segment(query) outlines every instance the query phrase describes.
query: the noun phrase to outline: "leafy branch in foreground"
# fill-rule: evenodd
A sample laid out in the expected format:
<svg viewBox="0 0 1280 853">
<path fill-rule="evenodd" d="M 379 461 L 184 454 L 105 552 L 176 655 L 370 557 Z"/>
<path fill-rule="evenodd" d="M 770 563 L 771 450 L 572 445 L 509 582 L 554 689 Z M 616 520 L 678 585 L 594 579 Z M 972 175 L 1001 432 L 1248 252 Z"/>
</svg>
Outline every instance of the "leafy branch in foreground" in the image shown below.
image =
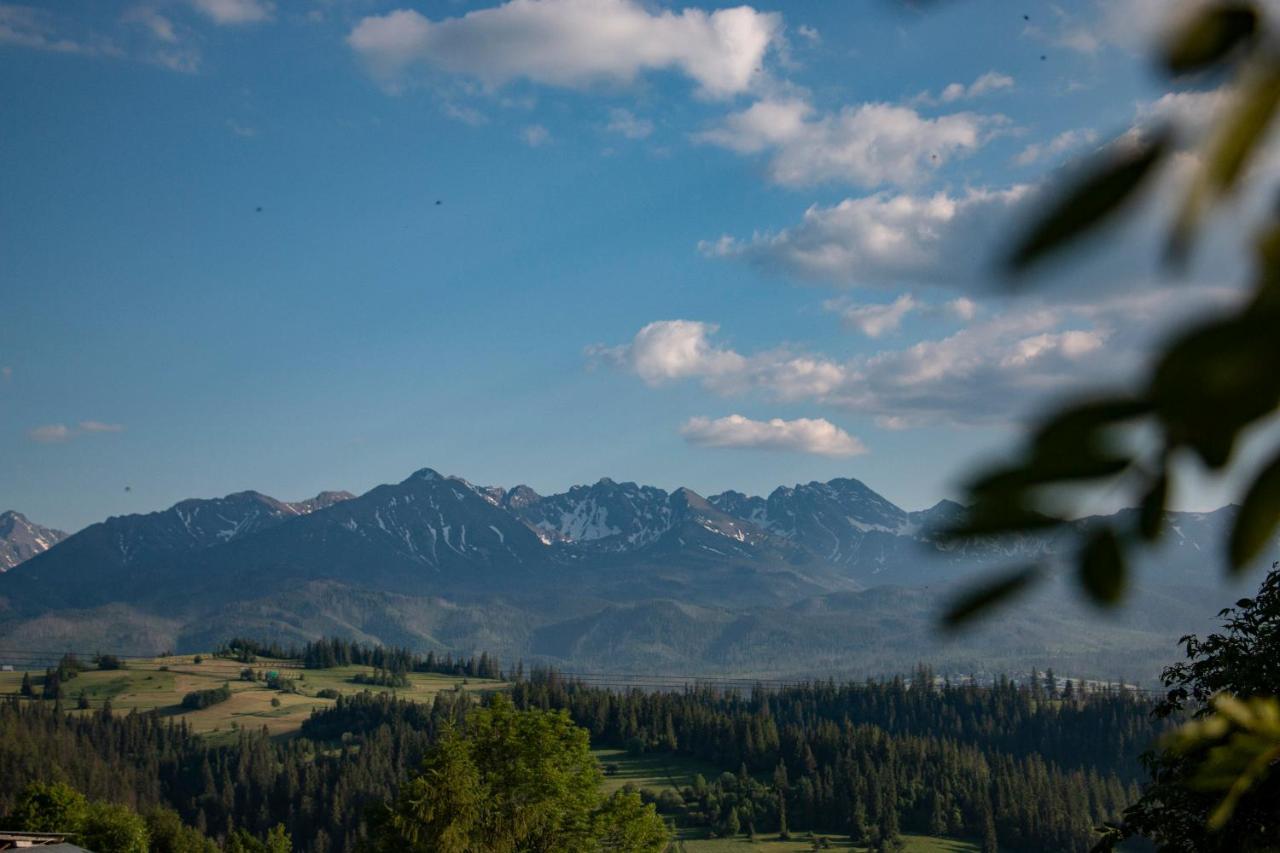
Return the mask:
<svg viewBox="0 0 1280 853">
<path fill-rule="evenodd" d="M 967 486 L 970 509 L 966 519 L 943 535 L 961 540 L 1057 529 L 1076 538 L 1077 583 L 1092 601 L 1107 607 L 1124 599 L 1130 555 L 1159 542 L 1165 513 L 1180 473 L 1174 462 L 1188 453 L 1215 475 L 1234 468 L 1244 433 L 1275 414 L 1280 401 L 1280 225 L 1274 213 L 1256 228 L 1255 274 L 1244 299 L 1229 313 L 1194 325 L 1155 354 L 1145 379 L 1129 389 L 1092 396 L 1050 414 L 1034 429 L 1025 448 L 1012 461 L 976 476 Z M 1190 74 L 1233 75 L 1229 103 L 1198 152 L 1199 165 L 1171 225 L 1166 260 L 1174 266 L 1186 259 L 1202 220 L 1214 204 L 1234 192 L 1260 150 L 1280 105 L 1280 35 L 1253 3 L 1211 3 L 1177 27 L 1166 45 L 1161 65 L 1174 77 Z M 1006 262 L 1014 280 L 1125 213 L 1129 204 L 1161 175 L 1186 130 L 1172 125 L 1134 139 L 1130 134 L 1108 145 L 1075 186 L 1064 189 L 1011 252 Z M 1280 444 L 1271 445 L 1269 459 L 1245 491 L 1224 549 L 1230 571 L 1240 573 L 1265 553 L 1280 522 Z M 943 620 L 948 627 L 963 624 L 1026 588 L 1044 566 L 1016 576 L 997 578 L 959 598 Z M 1101 492 L 1113 499 L 1126 495 L 1139 510 L 1110 522 L 1079 525 L 1073 519 Z"/>
<path fill-rule="evenodd" d="M 1188 783 L 1194 789 L 1224 795 L 1208 816 L 1207 826 L 1212 830 L 1220 830 L 1230 821 L 1241 799 L 1253 786 L 1267 777 L 1275 763 L 1280 760 L 1280 702 L 1271 696 L 1241 700 L 1227 694 L 1220 694 L 1213 702 L 1213 714 L 1187 723 L 1169 738 L 1168 749 L 1183 755 L 1206 754 Z"/>
<path fill-rule="evenodd" d="M 1122 822 L 1108 826 L 1095 850 L 1109 850 L 1133 835 L 1150 838 L 1163 853 L 1237 853 L 1241 851 L 1275 849 L 1275 839 L 1280 836 L 1280 775 L 1273 772 L 1280 753 L 1280 643 L 1280 572 L 1273 566 L 1254 598 L 1244 598 L 1220 612 L 1224 630 L 1202 638 L 1194 635 L 1181 638 L 1187 660 L 1167 667 L 1162 676 L 1168 694 L 1155 710 L 1156 717 L 1172 718 L 1190 713 L 1191 720 L 1163 738 L 1159 748 L 1142 757 L 1152 779 L 1139 799 L 1126 809 Z"/>
</svg>

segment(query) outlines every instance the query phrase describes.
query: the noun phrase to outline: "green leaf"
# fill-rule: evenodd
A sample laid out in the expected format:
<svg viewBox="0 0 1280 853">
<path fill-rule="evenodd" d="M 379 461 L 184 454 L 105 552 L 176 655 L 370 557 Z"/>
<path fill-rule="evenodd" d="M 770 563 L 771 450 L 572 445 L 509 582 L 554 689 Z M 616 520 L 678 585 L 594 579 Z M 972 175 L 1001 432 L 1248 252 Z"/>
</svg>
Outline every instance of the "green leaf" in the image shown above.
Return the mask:
<svg viewBox="0 0 1280 853">
<path fill-rule="evenodd" d="M 1162 531 L 1162 524 L 1167 500 L 1169 481 L 1167 472 L 1162 471 L 1153 482 L 1141 501 L 1139 509 L 1139 533 L 1147 542 L 1153 542 L 1158 539 Z"/>
<path fill-rule="evenodd" d="M 1035 565 L 1021 568 L 984 583 L 961 594 L 948 608 L 943 617 L 943 626 L 949 630 L 954 630 L 966 624 L 980 614 L 1022 592 L 1042 575 L 1040 567 Z"/>
<path fill-rule="evenodd" d="M 1191 446 L 1210 468 L 1222 468 L 1229 460 L 1241 429 L 1274 411 L 1280 403 L 1280 371 L 1274 368 L 1280 360 L 1280 309 L 1255 305 L 1248 312 L 1197 326 L 1169 347 L 1160 359 L 1151 382 L 1151 392 L 1170 444 Z"/>
<path fill-rule="evenodd" d="M 1114 144 L 1101 157 L 1084 180 L 1061 196 L 1024 236 L 1009 256 L 1007 264 L 1011 272 L 1020 273 L 1095 228 L 1117 211 L 1141 185 L 1152 169 L 1169 150 L 1168 134 L 1161 133 L 1149 142 L 1139 143 L 1133 146 Z"/>
<path fill-rule="evenodd" d="M 1063 520 L 1034 510 L 1021 503 L 1001 501 L 985 501 L 971 508 L 963 521 L 956 525 L 939 531 L 938 536 L 943 541 L 961 540 L 984 536 L 995 536 L 1041 530 L 1060 525 Z"/>
<path fill-rule="evenodd" d="M 1139 418 L 1151 412 L 1153 408 L 1151 402 L 1136 397 L 1117 396 L 1113 397 L 1101 397 L 1078 403 L 1062 410 L 1038 427 L 1032 438 L 1032 444 L 1037 453 L 1052 454 L 1075 451 L 1083 447 L 1097 446 L 1100 442 L 1102 430 Z"/>
<path fill-rule="evenodd" d="M 1252 40 L 1258 30 L 1258 14 L 1250 4 L 1236 3 L 1225 3 L 1200 11 L 1187 21 L 1174 33 L 1167 46 L 1164 58 L 1165 65 L 1172 74 L 1179 75 L 1200 71 L 1219 62 L 1235 49 Z"/>
<path fill-rule="evenodd" d="M 1120 542 L 1114 530 L 1109 527 L 1103 527 L 1090 536 L 1080 554 L 1080 578 L 1085 590 L 1095 603 L 1108 606 L 1116 604 L 1122 596 L 1127 586 L 1127 566 Z"/>
<path fill-rule="evenodd" d="M 1078 452 L 1068 455 L 1038 456 L 1017 467 L 998 469 L 981 476 L 969 484 L 969 493 L 981 496 L 990 495 L 1010 496 L 1034 487 L 1051 484 L 1112 477 L 1124 471 L 1130 465 L 1130 460 L 1122 457 L 1102 456 L 1086 452 Z"/>
<path fill-rule="evenodd" d="M 1166 256 L 1173 263 L 1181 262 L 1188 253 L 1192 235 L 1198 224 L 1204 209 L 1216 198 L 1230 191 L 1241 174 L 1258 144 L 1262 141 L 1280 103 L 1280 61 L 1272 60 L 1248 75 L 1241 84 L 1231 111 L 1218 123 L 1201 168 L 1181 208 L 1170 237 Z"/>
<path fill-rule="evenodd" d="M 1222 793 L 1223 797 L 1210 814 L 1207 822 L 1210 830 L 1219 831 L 1229 823 L 1240 800 L 1267 777 L 1280 756 L 1280 705 L 1274 697 L 1254 697 L 1244 700 L 1221 693 L 1213 701 L 1213 714 L 1184 724 L 1167 739 L 1170 749 L 1187 756 L 1200 756 L 1199 764 L 1188 784 L 1197 790 Z"/>
<path fill-rule="evenodd" d="M 1280 454 L 1258 474 L 1248 489 L 1231 531 L 1228 550 L 1231 570 L 1238 573 L 1250 564 L 1273 540 L 1277 526 L 1280 522 Z"/>
</svg>

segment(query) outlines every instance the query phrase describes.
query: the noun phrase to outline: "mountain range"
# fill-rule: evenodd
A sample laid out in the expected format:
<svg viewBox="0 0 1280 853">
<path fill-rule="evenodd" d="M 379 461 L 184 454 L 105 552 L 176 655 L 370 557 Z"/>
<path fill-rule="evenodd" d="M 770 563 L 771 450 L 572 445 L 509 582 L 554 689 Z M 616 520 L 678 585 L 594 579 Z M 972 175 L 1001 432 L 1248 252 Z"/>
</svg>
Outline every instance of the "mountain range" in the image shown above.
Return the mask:
<svg viewBox="0 0 1280 853">
<path fill-rule="evenodd" d="M 21 513 L 11 510 L 0 513 L 0 574 L 47 550 L 66 538 L 67 534 L 62 531 L 41 526 L 30 521 Z"/>
<path fill-rule="evenodd" d="M 1140 647 L 1156 655 L 1182 631 L 1198 627 L 1206 592 L 1217 581 L 1214 554 L 1233 509 L 1169 515 L 1163 548 L 1147 576 L 1149 610 L 1103 620 L 1071 599 L 1065 587 L 1049 585 L 1032 611 L 1017 609 L 959 641 L 941 645 L 933 630 L 940 600 L 980 571 L 1012 562 L 1054 558 L 1066 545 L 1059 535 L 947 544 L 934 534 L 965 511 L 946 500 L 922 512 L 905 511 L 854 478 L 780 487 L 764 498 L 730 491 L 708 497 L 605 479 L 546 497 L 529 488 L 481 486 L 425 468 L 398 483 L 381 485 L 359 496 L 335 491 L 290 504 L 250 490 L 211 500 L 185 500 L 164 511 L 110 518 L 64 538 L 14 514 L 13 533 L 0 541 L 16 567 L 0 576 L 0 648 L 101 648 L 129 652 L 200 649 L 236 633 L 294 642 L 324 634 L 465 653 L 478 650 L 579 668 L 752 673 L 857 672 L 909 667 L 916 659 L 944 654 L 949 665 L 988 669 L 1000 661 L 1059 661 L 1089 675 L 1136 675 L 1102 669 L 1146 665 Z"/>
</svg>

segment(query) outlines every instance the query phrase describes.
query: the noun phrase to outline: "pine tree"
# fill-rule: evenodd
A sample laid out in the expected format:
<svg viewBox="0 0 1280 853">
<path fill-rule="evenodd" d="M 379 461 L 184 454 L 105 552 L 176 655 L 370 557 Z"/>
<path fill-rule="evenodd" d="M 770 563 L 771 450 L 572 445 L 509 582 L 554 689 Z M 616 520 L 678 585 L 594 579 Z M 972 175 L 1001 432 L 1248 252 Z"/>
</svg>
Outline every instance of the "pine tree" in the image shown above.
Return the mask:
<svg viewBox="0 0 1280 853">
<path fill-rule="evenodd" d="M 736 807 L 730 807 L 725 824 L 725 829 L 726 837 L 735 837 L 739 834 L 741 825 L 739 815 Z"/>
<path fill-rule="evenodd" d="M 787 800 L 789 788 L 788 774 L 784 763 L 780 760 L 773 775 L 773 784 L 776 791 L 779 819 L 779 838 L 786 841 L 789 837 L 787 818 Z"/>
<path fill-rule="evenodd" d="M 983 814 L 983 853 L 999 853 L 998 842 L 994 820 L 990 808 L 986 808 Z"/>
</svg>

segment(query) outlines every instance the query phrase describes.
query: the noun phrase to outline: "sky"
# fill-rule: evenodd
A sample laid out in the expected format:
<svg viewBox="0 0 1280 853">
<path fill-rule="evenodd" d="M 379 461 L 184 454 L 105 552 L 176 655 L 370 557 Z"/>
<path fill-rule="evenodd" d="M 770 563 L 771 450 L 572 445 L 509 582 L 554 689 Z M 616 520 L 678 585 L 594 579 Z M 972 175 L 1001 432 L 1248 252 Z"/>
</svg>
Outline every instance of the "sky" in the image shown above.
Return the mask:
<svg viewBox="0 0 1280 853">
<path fill-rule="evenodd" d="M 528 484 L 545 494 L 606 476 L 669 488 L 766 493 L 778 485 L 853 476 L 911 510 L 955 494 L 966 472 L 1012 447 L 1039 405 L 1134 376 L 1145 352 L 1181 321 L 1231 304 L 1245 273 L 1238 259 L 1246 197 L 1205 242 L 1185 280 L 1170 288 L 1154 264 L 1171 198 L 1154 192 L 1116 233 L 1013 292 L 995 262 L 1055 181 L 1114 140 L 1123 145 L 1170 117 L 1203 132 L 1226 96 L 1221 85 L 1173 86 L 1150 61 L 1162 4 L 1153 0 L 1064 3 L 758 3 L 742 6 L 613 0 L 291 0 L 64 1 L 0 7 L 0 506 L 70 531 L 107 517 L 250 488 L 294 500 L 331 488 L 360 492 L 427 466 L 483 484 Z M 1215 507 L 1222 493 L 1202 483 L 1179 498 L 1189 508 Z M 1195 156 L 1191 144 L 1171 170 L 1186 172 Z"/>
</svg>

